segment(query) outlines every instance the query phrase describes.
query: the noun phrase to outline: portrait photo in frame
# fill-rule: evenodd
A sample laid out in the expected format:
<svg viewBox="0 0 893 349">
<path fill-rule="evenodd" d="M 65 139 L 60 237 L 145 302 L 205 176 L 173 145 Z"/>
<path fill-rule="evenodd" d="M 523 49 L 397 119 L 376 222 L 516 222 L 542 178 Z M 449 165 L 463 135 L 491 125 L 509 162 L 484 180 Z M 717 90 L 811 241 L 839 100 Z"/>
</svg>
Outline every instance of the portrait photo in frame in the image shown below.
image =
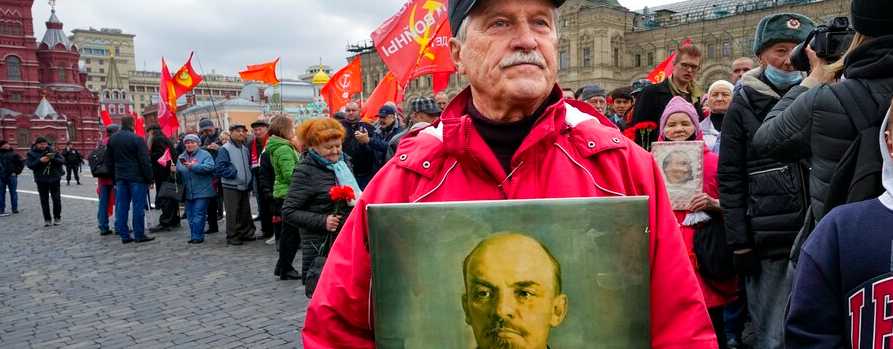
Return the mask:
<svg viewBox="0 0 893 349">
<path fill-rule="evenodd" d="M 652 147 L 652 154 L 664 178 L 673 210 L 687 210 L 693 197 L 703 192 L 704 141 L 676 141 L 674 142 L 653 142 Z"/>
</svg>

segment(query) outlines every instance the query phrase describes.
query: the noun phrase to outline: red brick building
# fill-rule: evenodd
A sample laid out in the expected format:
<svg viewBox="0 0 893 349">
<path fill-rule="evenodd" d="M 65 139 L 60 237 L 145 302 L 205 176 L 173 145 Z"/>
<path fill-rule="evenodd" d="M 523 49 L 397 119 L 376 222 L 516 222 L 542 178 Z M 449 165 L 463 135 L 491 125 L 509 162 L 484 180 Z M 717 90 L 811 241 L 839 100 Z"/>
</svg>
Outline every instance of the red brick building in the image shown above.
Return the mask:
<svg viewBox="0 0 893 349">
<path fill-rule="evenodd" d="M 15 148 L 21 151 L 28 149 L 36 137 L 43 136 L 55 143 L 64 144 L 70 141 L 83 153 L 87 153 L 94 148 L 100 138 L 99 101 L 85 86 L 86 74 L 81 73 L 79 67 L 80 52 L 63 30 L 63 25 L 53 10 L 46 24 L 46 31 L 39 43 L 35 38 L 31 11 L 33 0 L 0 0 L 0 89 L 0 139 L 8 140 Z"/>
</svg>

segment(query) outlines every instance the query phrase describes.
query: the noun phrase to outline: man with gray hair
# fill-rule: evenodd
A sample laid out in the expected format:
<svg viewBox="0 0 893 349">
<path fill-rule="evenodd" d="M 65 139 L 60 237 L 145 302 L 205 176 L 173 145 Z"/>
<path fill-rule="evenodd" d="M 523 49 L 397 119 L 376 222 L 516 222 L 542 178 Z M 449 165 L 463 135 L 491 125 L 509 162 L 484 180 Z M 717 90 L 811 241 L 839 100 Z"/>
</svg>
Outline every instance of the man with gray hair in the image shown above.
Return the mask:
<svg viewBox="0 0 893 349">
<path fill-rule="evenodd" d="M 308 309 L 302 335 L 304 348 L 373 348 L 376 344 L 370 310 L 371 257 L 367 248 L 368 234 L 366 210 L 367 204 L 584 197 L 641 195 L 649 197 L 651 296 L 649 308 L 652 327 L 650 337 L 653 348 L 714 349 L 718 344 L 660 173 L 651 155 L 628 140 L 605 118 L 580 111 L 591 108 L 583 103 L 564 99 L 558 83 L 558 8 L 565 0 L 450 0 L 448 14 L 454 38 L 448 43 L 459 73 L 466 77 L 470 85 L 447 104 L 438 122 L 401 142 L 395 155 L 365 189 L 331 249 L 325 267 Z M 438 342 L 429 347 L 444 347 Z"/>
</svg>

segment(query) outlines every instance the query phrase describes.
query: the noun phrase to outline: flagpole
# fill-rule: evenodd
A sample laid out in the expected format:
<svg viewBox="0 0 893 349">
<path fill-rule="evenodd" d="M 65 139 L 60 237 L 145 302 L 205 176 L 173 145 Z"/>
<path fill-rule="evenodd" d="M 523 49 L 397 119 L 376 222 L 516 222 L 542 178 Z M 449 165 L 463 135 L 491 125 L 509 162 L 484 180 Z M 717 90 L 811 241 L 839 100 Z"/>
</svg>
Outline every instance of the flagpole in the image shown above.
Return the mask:
<svg viewBox="0 0 893 349">
<path fill-rule="evenodd" d="M 214 111 L 215 118 L 218 124 L 218 128 L 222 128 L 223 124 L 220 118 L 220 116 L 216 108 L 216 102 L 214 101 L 213 94 L 209 85 L 208 87 L 207 79 L 202 79 L 201 83 L 205 83 L 208 88 L 208 95 L 211 101 L 212 110 Z M 205 72 L 201 63 L 201 61 L 197 54 L 195 57 L 198 64 L 202 74 L 202 76 L 206 76 Z"/>
</svg>

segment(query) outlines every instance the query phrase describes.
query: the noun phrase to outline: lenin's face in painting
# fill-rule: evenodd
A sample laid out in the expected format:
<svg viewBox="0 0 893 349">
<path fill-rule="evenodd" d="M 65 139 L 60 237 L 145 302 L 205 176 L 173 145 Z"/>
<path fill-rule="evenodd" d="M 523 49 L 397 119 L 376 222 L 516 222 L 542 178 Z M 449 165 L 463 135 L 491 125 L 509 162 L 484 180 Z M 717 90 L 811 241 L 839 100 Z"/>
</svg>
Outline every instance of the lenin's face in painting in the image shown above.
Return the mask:
<svg viewBox="0 0 893 349">
<path fill-rule="evenodd" d="M 482 349 L 546 349 L 551 329 L 560 325 L 566 317 L 568 297 L 561 293 L 560 264 L 541 243 L 527 236 L 514 233 L 499 233 L 491 236 L 479 243 L 466 258 L 464 263 L 465 291 L 462 300 L 466 323 L 472 327 L 478 347 Z"/>
</svg>

